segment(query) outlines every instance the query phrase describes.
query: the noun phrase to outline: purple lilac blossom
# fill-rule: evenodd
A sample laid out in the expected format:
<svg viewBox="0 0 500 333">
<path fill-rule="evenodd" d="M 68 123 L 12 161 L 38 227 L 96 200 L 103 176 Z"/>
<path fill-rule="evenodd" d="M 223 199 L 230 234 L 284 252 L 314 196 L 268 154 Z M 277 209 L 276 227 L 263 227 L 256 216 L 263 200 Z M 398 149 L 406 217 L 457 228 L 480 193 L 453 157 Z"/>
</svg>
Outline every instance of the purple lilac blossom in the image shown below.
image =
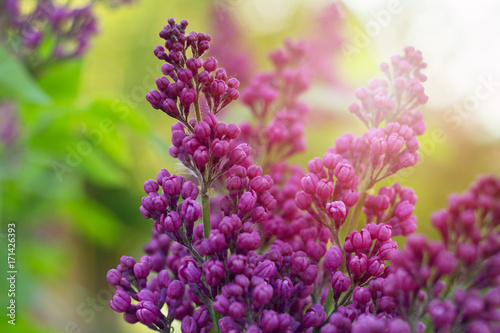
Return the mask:
<svg viewBox="0 0 500 333">
<path fill-rule="evenodd" d="M 255 116 L 268 112 L 277 97 L 276 82 L 281 82 L 293 92 L 285 103 L 287 111 L 269 114 L 271 120 L 254 126 L 226 124 L 215 116 L 238 98 L 239 81 L 229 77 L 213 57 L 201 58 L 210 47 L 211 35 L 193 32 L 186 34 L 187 21 L 176 22 L 171 18 L 160 34 L 166 43 L 153 51 L 165 63 L 162 67 L 163 76 L 156 80 L 158 90 L 149 91 L 147 98 L 153 107 L 178 120 L 172 127 L 172 156 L 180 160 L 188 171 L 185 178 L 161 169 L 155 180 L 146 180 L 140 210 L 143 216 L 154 221 L 153 238 L 144 248 L 146 255 L 137 260 L 124 256 L 117 267 L 109 271 L 106 278 L 118 290 L 109 305 L 130 323 L 139 322 L 159 332 L 170 332 L 174 320 L 181 321 L 181 332 L 209 332 L 212 328 L 221 332 L 423 332 L 429 323 L 437 332 L 462 331 L 497 331 L 499 327 L 500 242 L 498 226 L 500 219 L 500 179 L 484 176 L 464 195 L 450 197 L 449 207 L 432 215 L 432 222 L 442 236 L 441 241 L 430 241 L 419 235 L 409 236 L 405 249 L 399 250 L 392 236 L 413 234 L 417 225 L 413 212 L 417 199 L 413 191 L 396 184 L 368 193 L 375 184 L 402 169 L 414 165 L 418 159 L 418 136 L 426 129 L 421 114 L 414 108 L 427 101 L 421 84 L 426 78 L 419 71 L 425 67 L 420 52 L 406 47 L 404 57 L 393 57 L 392 72 L 386 64 L 381 69 L 394 79 L 390 90 L 388 81 L 376 80 L 356 94 L 363 105 L 350 108 L 368 127 L 368 132 L 357 138 L 348 134 L 339 138 L 328 152 L 309 161 L 306 171 L 285 161 L 291 152 L 297 152 L 294 141 L 284 141 L 291 133 L 280 117 L 295 114 L 296 96 L 308 86 L 302 69 L 287 69 L 302 53 L 292 44 L 270 56 L 275 63 L 275 72 L 257 76 L 242 94 L 243 103 L 249 106 Z M 290 148 L 279 160 L 258 155 L 271 147 Z M 263 133 L 264 140 L 252 140 L 254 151 L 246 141 L 253 133 Z M 294 134 L 301 138 L 302 130 Z"/>
</svg>

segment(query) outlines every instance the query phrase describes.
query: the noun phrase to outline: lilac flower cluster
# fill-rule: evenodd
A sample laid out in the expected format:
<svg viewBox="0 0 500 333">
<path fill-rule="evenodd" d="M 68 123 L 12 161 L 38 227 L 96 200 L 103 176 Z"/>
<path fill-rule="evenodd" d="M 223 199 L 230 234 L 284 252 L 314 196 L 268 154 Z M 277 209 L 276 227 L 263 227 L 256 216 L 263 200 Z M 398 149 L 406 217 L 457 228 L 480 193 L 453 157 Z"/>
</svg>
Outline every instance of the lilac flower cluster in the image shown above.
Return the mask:
<svg viewBox="0 0 500 333">
<path fill-rule="evenodd" d="M 155 180 L 146 180 L 140 210 L 143 216 L 154 221 L 153 238 L 144 248 L 146 255 L 137 260 L 123 256 L 118 266 L 108 272 L 107 279 L 117 290 L 109 305 L 130 323 L 139 322 L 158 332 L 171 332 L 173 321 L 179 319 L 181 332 L 355 332 L 422 332 L 428 327 L 438 332 L 461 331 L 493 332 L 499 330 L 500 236 L 500 179 L 484 177 L 463 196 L 451 196 L 449 208 L 432 215 L 432 222 L 442 234 L 442 242 L 430 241 L 421 236 L 410 236 L 416 229 L 416 217 L 412 215 L 417 198 L 413 191 L 398 184 L 372 189 L 378 182 L 418 161 L 418 137 L 425 129 L 421 113 L 414 108 L 427 101 L 421 84 L 426 78 L 419 71 L 426 67 L 418 51 L 407 47 L 404 57 L 393 57 L 392 68 L 383 64 L 382 71 L 392 75 L 389 81 L 377 80 L 361 93 L 362 107 L 350 107 L 369 128 L 360 138 L 345 134 L 322 157 L 313 158 L 307 165 L 308 172 L 287 162 L 289 156 L 303 149 L 302 123 L 304 107 L 298 97 L 309 85 L 301 60 L 304 54 L 299 46 L 288 42 L 285 51 L 273 52 L 274 72 L 258 75 L 242 93 L 242 101 L 250 108 L 257 121 L 239 126 L 223 122 L 215 116 L 239 96 L 237 79 L 229 78 L 213 57 L 201 58 L 210 48 L 211 37 L 205 33 L 186 32 L 187 21 L 176 22 L 171 18 L 160 34 L 166 44 L 155 47 L 154 54 L 166 63 L 161 67 L 164 75 L 156 80 L 158 90 L 151 90 L 146 97 L 153 107 L 178 120 L 172 127 L 171 155 L 181 161 L 187 171 L 184 177 L 161 170 Z M 409 236 L 405 250 L 399 251 L 392 236 Z"/>
<path fill-rule="evenodd" d="M 279 49 L 273 52 L 269 56 L 274 67 L 273 72 L 266 72 L 256 75 L 242 93 L 242 102 L 250 108 L 255 123 L 242 123 L 241 127 L 244 141 L 249 143 L 255 150 L 255 156 L 258 162 L 262 164 L 264 169 L 268 170 L 272 164 L 305 150 L 305 141 L 303 137 L 304 127 L 303 121 L 309 109 L 307 105 L 299 101 L 300 95 L 307 90 L 310 84 L 310 75 L 304 65 L 306 53 L 304 43 L 287 41 L 284 49 Z"/>
<path fill-rule="evenodd" d="M 378 224 L 385 223 L 391 226 L 393 236 L 402 235 L 407 236 L 415 232 L 416 228 L 417 217 L 412 215 L 417 199 L 417 197 L 411 188 L 405 188 L 396 183 L 390 187 L 383 186 L 379 190 L 377 195 L 368 195 L 364 204 L 363 210 L 366 216 L 366 223 L 374 222 Z"/>
<path fill-rule="evenodd" d="M 0 18 L 4 23 L 1 33 L 9 43 L 13 52 L 28 65 L 31 70 L 59 61 L 80 57 L 88 51 L 91 38 L 97 33 L 97 21 L 94 11 L 95 3 L 91 0 L 75 6 L 69 3 L 62 4 L 53 0 L 41 0 L 35 1 L 35 6 L 30 12 L 23 11 L 24 4 L 22 0 L 5 0 L 1 6 Z M 113 6 L 129 3 L 133 0 L 118 0 L 107 3 Z"/>
<path fill-rule="evenodd" d="M 22 14 L 19 8 L 21 4 L 19 0 L 7 0 L 4 4 L 4 12 L 10 24 L 7 31 L 13 42 L 13 48 L 16 53 L 27 60 L 32 67 L 42 65 L 46 62 L 56 59 L 66 59 L 80 56 L 87 51 L 90 38 L 97 32 L 96 25 L 96 20 L 90 4 L 77 8 L 72 8 L 66 5 L 60 5 L 51 0 L 38 1 L 33 11 L 27 14 Z M 34 52 L 40 45 L 54 39 L 54 45 L 50 54 L 43 58 Z"/>
</svg>

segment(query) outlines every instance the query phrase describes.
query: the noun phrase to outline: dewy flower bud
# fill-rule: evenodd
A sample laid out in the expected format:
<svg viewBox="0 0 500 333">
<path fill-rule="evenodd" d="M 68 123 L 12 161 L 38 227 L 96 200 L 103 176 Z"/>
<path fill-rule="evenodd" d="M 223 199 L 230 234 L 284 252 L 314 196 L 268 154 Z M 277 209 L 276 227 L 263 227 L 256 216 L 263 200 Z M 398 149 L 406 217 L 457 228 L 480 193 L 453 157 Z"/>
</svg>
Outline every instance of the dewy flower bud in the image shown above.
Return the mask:
<svg viewBox="0 0 500 333">
<path fill-rule="evenodd" d="M 293 285 L 291 281 L 288 277 L 283 278 L 285 279 L 279 279 L 275 280 L 274 285 L 274 293 L 278 298 L 283 299 L 288 299 L 291 295 L 293 291 Z"/>
<path fill-rule="evenodd" d="M 368 260 L 368 269 L 367 267 L 368 273 L 372 276 L 378 276 L 382 274 L 384 270 L 385 266 L 385 262 L 379 258 L 377 257 L 373 257 Z"/>
<path fill-rule="evenodd" d="M 305 284 L 308 285 L 312 285 L 315 281 L 317 277 L 318 273 L 318 270 L 316 266 L 314 265 L 310 265 L 306 270 L 299 274 Z"/>
<path fill-rule="evenodd" d="M 187 199 L 190 198 L 195 201 L 199 193 L 199 190 L 197 186 L 190 181 L 186 181 L 182 186 L 181 195 L 183 199 Z"/>
<path fill-rule="evenodd" d="M 139 301 L 149 301 L 157 305 L 158 301 L 157 298 L 153 292 L 148 289 L 143 289 L 137 293 L 137 297 Z"/>
<path fill-rule="evenodd" d="M 202 67 L 203 63 L 203 61 L 199 58 L 191 58 L 186 60 L 186 67 L 190 69 L 193 73 L 197 73 L 200 68 Z"/>
<path fill-rule="evenodd" d="M 245 307 L 242 303 L 238 302 L 233 302 L 229 307 L 229 315 L 233 318 L 239 320 L 237 319 L 242 319 L 245 315 L 246 308 Z"/>
<path fill-rule="evenodd" d="M 233 297 L 239 297 L 243 295 L 244 291 L 242 287 L 236 283 L 228 283 L 222 287 L 222 294 L 228 298 Z"/>
<path fill-rule="evenodd" d="M 159 91 L 155 90 L 150 90 L 146 95 L 146 99 L 150 102 L 153 107 L 157 109 L 159 108 L 159 104 L 162 100 L 162 95 Z"/>
<path fill-rule="evenodd" d="M 131 303 L 131 299 L 127 292 L 123 291 L 125 290 L 118 289 L 110 302 L 110 306 L 114 311 L 119 312 L 124 312 L 127 310 Z"/>
<path fill-rule="evenodd" d="M 261 193 L 269 189 L 270 188 L 269 184 L 270 185 L 263 177 L 259 176 L 254 178 L 250 181 L 250 188 L 256 192 L 257 193 Z"/>
<path fill-rule="evenodd" d="M 187 316 L 182 319 L 181 328 L 181 332 L 186 333 L 195 333 L 199 332 L 198 326 L 196 321 L 190 316 Z"/>
<path fill-rule="evenodd" d="M 353 166 L 348 163 L 338 163 L 336 167 L 334 173 L 336 178 L 343 183 L 349 183 L 353 180 L 355 176 L 355 172 Z"/>
<path fill-rule="evenodd" d="M 177 72 L 178 79 L 182 82 L 186 83 L 190 82 L 193 76 L 192 71 L 188 69 L 178 69 Z"/>
<path fill-rule="evenodd" d="M 203 68 L 209 72 L 215 71 L 217 67 L 217 60 L 213 57 L 208 57 L 203 63 Z"/>
<path fill-rule="evenodd" d="M 315 158 L 309 161 L 307 165 L 308 170 L 312 173 L 318 174 L 319 173 L 323 170 L 323 162 L 319 157 L 315 157 Z"/>
<path fill-rule="evenodd" d="M 318 196 L 325 199 L 329 197 L 333 194 L 334 188 L 334 187 L 332 182 L 327 180 L 328 179 L 322 179 L 317 183 L 316 188 L 316 192 Z"/>
<path fill-rule="evenodd" d="M 221 157 L 225 156 L 228 152 L 230 147 L 228 142 L 217 138 L 212 141 L 211 147 L 210 147 L 212 152 L 215 157 Z"/>
<path fill-rule="evenodd" d="M 159 187 L 157 183 L 153 180 L 149 180 L 144 183 L 144 191 L 148 194 L 155 192 L 157 192 L 159 189 Z"/>
<path fill-rule="evenodd" d="M 388 151 L 393 154 L 400 152 L 403 147 L 405 143 L 405 142 L 404 138 L 400 136 L 396 133 L 391 133 L 393 134 L 390 134 L 387 140 L 388 147 Z"/>
<path fill-rule="evenodd" d="M 297 271 L 299 272 L 303 272 L 304 271 L 308 268 L 310 264 L 310 260 L 307 257 L 303 256 L 298 256 L 292 259 L 292 268 Z"/>
<path fill-rule="evenodd" d="M 221 95 L 226 91 L 227 87 L 227 86 L 224 81 L 219 79 L 215 79 L 213 83 L 211 85 L 211 92 L 215 95 Z"/>
<path fill-rule="evenodd" d="M 210 313 L 206 306 L 202 306 L 194 312 L 193 317 L 197 323 L 198 326 L 201 327 L 205 327 L 210 321 Z"/>
<path fill-rule="evenodd" d="M 326 318 L 326 314 L 323 308 L 324 307 L 319 304 L 312 304 L 306 311 L 306 312 L 302 318 L 301 322 L 303 326 L 308 327 L 317 327 L 323 324 Z"/>
<path fill-rule="evenodd" d="M 264 328 L 264 332 L 276 332 L 279 328 L 279 319 L 278 315 L 275 311 L 269 310 L 264 310 L 261 320 L 261 326 L 263 330 Z"/>
<path fill-rule="evenodd" d="M 192 89 L 184 88 L 181 93 L 180 98 L 181 102 L 185 105 L 189 105 L 193 103 L 197 98 L 197 94 L 195 89 Z"/>
<path fill-rule="evenodd" d="M 162 269 L 158 274 L 158 283 L 160 288 L 168 288 L 171 282 L 171 279 L 167 270 L 166 269 Z"/>
<path fill-rule="evenodd" d="M 109 270 L 106 277 L 109 284 L 113 286 L 116 286 L 120 284 L 122 278 L 122 274 L 117 270 L 116 269 L 112 269 L 110 270 Z"/>
<path fill-rule="evenodd" d="M 257 206 L 259 207 L 254 208 L 251 213 L 251 217 L 254 222 L 259 223 L 264 222 L 267 218 L 268 215 L 265 208 L 261 206 Z"/>
<path fill-rule="evenodd" d="M 174 66 L 168 63 L 164 63 L 161 67 L 161 70 L 163 74 L 168 76 L 174 69 Z"/>
<path fill-rule="evenodd" d="M 342 161 L 342 159 L 343 159 L 341 155 L 335 154 L 328 152 L 324 154 L 323 159 L 323 165 L 327 168 L 334 171 L 338 163 Z"/>
<path fill-rule="evenodd" d="M 140 322 L 147 325 L 149 325 L 153 323 L 157 320 L 159 311 L 158 310 L 156 306 L 152 302 L 148 301 L 142 301 L 137 304 L 137 310 L 136 314 Z"/>
<path fill-rule="evenodd" d="M 240 165 L 241 164 L 247 159 L 248 155 L 245 151 L 243 145 L 246 145 L 244 144 L 237 146 L 233 151 L 232 150 L 229 157 L 231 162 L 236 165 Z"/>
<path fill-rule="evenodd" d="M 345 204 L 341 201 L 336 201 L 334 202 L 330 202 L 326 204 L 326 209 L 327 215 L 334 219 L 336 227 L 339 228 L 341 223 L 337 226 L 337 222 L 339 222 L 344 218 L 345 218 L 347 213 Z"/>
<path fill-rule="evenodd" d="M 325 257 L 325 263 L 328 268 L 333 272 L 334 272 L 342 265 L 343 259 L 343 254 L 341 248 L 337 245 L 333 245 L 333 246 L 329 248 L 326 252 Z"/>
<path fill-rule="evenodd" d="M 304 191 L 305 192 L 309 194 L 313 194 L 316 192 L 316 188 L 317 178 L 314 174 L 307 174 L 302 178 L 301 183 L 302 188 Z"/>
<path fill-rule="evenodd" d="M 226 136 L 230 139 L 237 139 L 241 132 L 240 128 L 237 125 L 233 124 L 229 124 L 228 126 L 228 130 Z"/>
<path fill-rule="evenodd" d="M 168 297 L 172 299 L 176 299 L 177 300 L 182 299 L 183 295 L 184 295 L 185 289 L 184 283 L 178 280 L 173 280 L 168 287 L 167 292 Z"/>
<path fill-rule="evenodd" d="M 213 75 L 208 72 L 208 71 L 205 70 L 198 74 L 198 76 L 199 82 L 203 83 L 208 84 L 212 83 L 214 79 Z"/>
<path fill-rule="evenodd" d="M 241 212 L 246 213 L 250 212 L 254 207 L 256 203 L 257 199 L 255 192 L 251 191 L 252 192 L 246 192 L 241 196 L 238 208 Z"/>
<path fill-rule="evenodd" d="M 235 78 L 230 78 L 227 82 L 228 87 L 232 88 L 237 89 L 239 88 L 240 82 Z"/>
<path fill-rule="evenodd" d="M 273 295 L 273 289 L 270 285 L 263 283 L 261 283 L 254 288 L 252 294 L 253 299 L 256 303 L 258 305 L 264 305 L 268 303 L 271 299 Z"/>
<path fill-rule="evenodd" d="M 358 275 L 362 274 L 366 271 L 368 262 L 367 263 L 367 258 L 365 254 L 359 254 L 361 255 L 356 255 L 351 258 L 349 262 L 349 267 L 352 273 Z"/>
<path fill-rule="evenodd" d="M 197 138 L 202 140 L 205 139 L 209 138 L 211 134 L 211 129 L 209 125 L 204 121 L 200 121 L 200 122 L 196 124 L 194 128 L 194 132 Z"/>
<path fill-rule="evenodd" d="M 120 259 L 120 263 L 123 267 L 128 268 L 133 268 L 136 263 L 136 261 L 133 257 L 127 256 L 122 256 Z"/>
<path fill-rule="evenodd" d="M 257 265 L 257 266 L 254 270 L 254 276 L 258 276 L 261 277 L 265 279 L 269 279 L 273 277 L 276 274 L 277 270 L 275 265 L 272 261 L 268 260 L 265 260 Z"/>
<path fill-rule="evenodd" d="M 181 228 L 182 226 L 182 221 L 180 215 L 176 211 L 172 211 L 165 216 L 161 222 L 162 225 L 166 232 L 175 232 Z"/>
<path fill-rule="evenodd" d="M 145 263 L 137 263 L 135 264 L 133 269 L 135 277 L 138 279 L 140 279 L 147 278 L 150 272 L 150 266 L 147 262 Z"/>
<path fill-rule="evenodd" d="M 183 202 L 180 205 L 182 217 L 186 222 L 191 224 L 195 222 L 200 218 L 201 214 L 201 207 L 197 202 L 190 198 L 188 198 Z"/>
<path fill-rule="evenodd" d="M 306 210 L 307 209 L 311 206 L 312 202 L 312 197 L 308 194 L 302 191 L 300 191 L 296 194 L 295 201 L 295 202 L 298 208 L 302 210 Z"/>
<path fill-rule="evenodd" d="M 341 293 L 347 291 L 349 288 L 351 283 L 351 279 L 347 276 L 343 275 L 344 274 L 340 271 L 336 271 L 333 275 L 331 285 L 332 283 L 332 288 L 336 291 L 334 292 Z"/>
<path fill-rule="evenodd" d="M 259 233 L 255 231 L 251 232 L 246 232 L 239 234 L 237 241 L 237 245 L 242 249 L 247 250 L 255 250 L 259 247 L 261 239 Z"/>
<path fill-rule="evenodd" d="M 224 296 L 219 294 L 220 295 L 216 295 L 216 299 L 213 303 L 213 309 L 222 314 L 227 314 L 229 310 L 231 303 L 228 298 Z"/>
<path fill-rule="evenodd" d="M 369 248 L 372 244 L 372 240 L 370 234 L 366 229 L 362 229 L 360 232 L 354 231 L 351 234 L 351 242 L 355 249 L 356 250 L 364 250 Z"/>
<path fill-rule="evenodd" d="M 180 279 L 185 282 L 190 283 L 198 283 L 200 280 L 202 273 L 197 264 L 193 259 L 187 259 L 181 267 L 179 268 L 178 273 Z"/>
</svg>

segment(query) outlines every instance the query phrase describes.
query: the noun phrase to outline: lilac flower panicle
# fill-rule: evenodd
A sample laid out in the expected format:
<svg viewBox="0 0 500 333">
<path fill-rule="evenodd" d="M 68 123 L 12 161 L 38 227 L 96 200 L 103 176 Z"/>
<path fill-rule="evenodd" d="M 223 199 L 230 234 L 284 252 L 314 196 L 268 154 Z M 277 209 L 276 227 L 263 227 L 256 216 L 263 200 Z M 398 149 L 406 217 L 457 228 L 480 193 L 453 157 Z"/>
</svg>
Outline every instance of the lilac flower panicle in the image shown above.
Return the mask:
<svg viewBox="0 0 500 333">
<path fill-rule="evenodd" d="M 109 306 L 123 315 L 126 322 L 143 324 L 160 332 L 170 332 L 173 320 L 179 320 L 182 332 L 345 332 L 423 332 L 429 327 L 438 332 L 465 331 L 493 332 L 499 329 L 500 237 L 497 223 L 500 219 L 500 180 L 494 177 L 481 177 L 466 194 L 451 196 L 449 207 L 432 215 L 431 221 L 442 240 L 432 241 L 415 234 L 417 218 L 414 214 L 417 197 L 412 189 L 396 184 L 374 187 L 381 181 L 418 162 L 418 137 L 426 130 L 422 114 L 417 108 L 427 101 L 423 86 L 425 65 L 420 52 L 411 48 L 380 67 L 388 79 L 375 79 L 355 93 L 360 102 L 349 107 L 369 129 L 360 136 L 342 135 L 322 157 L 311 158 L 306 167 L 290 164 L 288 158 L 305 149 L 303 121 L 308 108 L 299 98 L 310 85 L 305 42 L 287 42 L 284 48 L 269 54 L 274 70 L 256 75 L 241 92 L 241 102 L 250 109 L 253 119 L 239 126 L 225 123 L 217 117 L 240 97 L 240 83 L 219 66 L 219 60 L 209 54 L 213 37 L 205 33 L 187 32 L 188 22 L 170 19 L 159 35 L 165 42 L 154 49 L 155 56 L 162 61 L 162 76 L 156 80 L 156 88 L 145 96 L 152 106 L 178 121 L 172 127 L 170 154 L 181 162 L 187 171 L 183 177 L 160 169 L 155 180 L 146 181 L 139 211 L 144 218 L 153 220 L 152 239 L 144 248 L 146 255 L 137 260 L 123 255 L 117 268 L 108 271 L 106 278 L 117 290 Z M 408 237 L 405 248 L 399 249 L 394 237 Z"/>
</svg>

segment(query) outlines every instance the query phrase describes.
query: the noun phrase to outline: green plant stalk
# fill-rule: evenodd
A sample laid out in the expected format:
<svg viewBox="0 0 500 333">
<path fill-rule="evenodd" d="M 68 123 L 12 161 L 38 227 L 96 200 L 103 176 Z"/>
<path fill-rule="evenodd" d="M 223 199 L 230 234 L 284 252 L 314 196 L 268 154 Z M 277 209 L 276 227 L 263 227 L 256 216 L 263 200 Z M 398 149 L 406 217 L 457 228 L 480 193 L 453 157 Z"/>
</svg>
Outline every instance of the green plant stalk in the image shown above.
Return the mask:
<svg viewBox="0 0 500 333">
<path fill-rule="evenodd" d="M 221 316 L 218 312 L 213 309 L 212 302 L 210 302 L 210 309 L 212 316 L 212 321 L 213 325 L 211 331 L 211 332 L 216 333 L 220 333 L 220 328 L 219 330 L 218 322 L 221 318 Z"/>
<path fill-rule="evenodd" d="M 204 237 L 207 238 L 209 237 L 210 229 L 211 231 L 210 212 L 209 201 L 209 197 L 207 189 L 203 186 L 201 195 L 202 201 L 202 213 L 203 223 Z"/>
</svg>

